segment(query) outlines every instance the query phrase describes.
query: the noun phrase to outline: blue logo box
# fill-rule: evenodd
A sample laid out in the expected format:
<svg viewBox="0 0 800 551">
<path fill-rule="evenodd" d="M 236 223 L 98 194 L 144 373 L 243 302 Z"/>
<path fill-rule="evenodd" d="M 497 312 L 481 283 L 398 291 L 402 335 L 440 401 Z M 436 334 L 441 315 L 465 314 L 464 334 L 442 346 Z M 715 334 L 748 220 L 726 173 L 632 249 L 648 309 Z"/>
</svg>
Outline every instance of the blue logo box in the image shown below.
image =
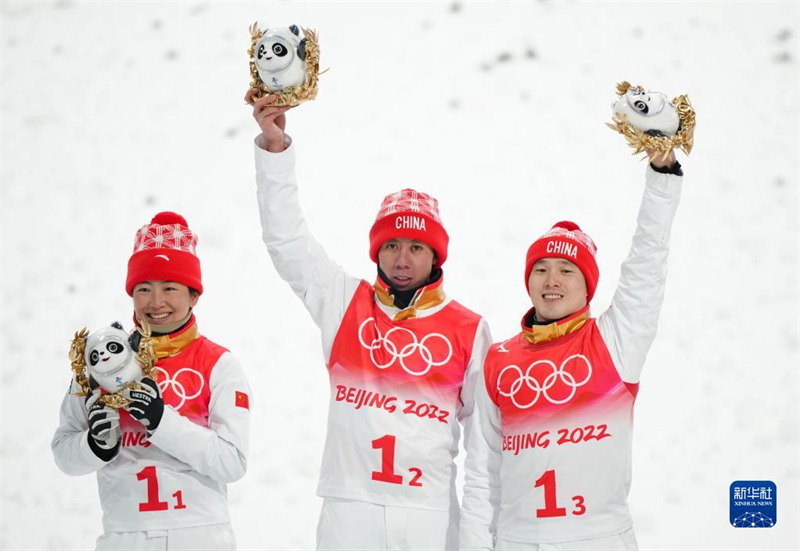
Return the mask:
<svg viewBox="0 0 800 551">
<path fill-rule="evenodd" d="M 730 486 L 730 521 L 733 527 L 740 528 L 772 528 L 777 522 L 777 489 L 775 483 L 771 481 L 735 481 Z"/>
</svg>

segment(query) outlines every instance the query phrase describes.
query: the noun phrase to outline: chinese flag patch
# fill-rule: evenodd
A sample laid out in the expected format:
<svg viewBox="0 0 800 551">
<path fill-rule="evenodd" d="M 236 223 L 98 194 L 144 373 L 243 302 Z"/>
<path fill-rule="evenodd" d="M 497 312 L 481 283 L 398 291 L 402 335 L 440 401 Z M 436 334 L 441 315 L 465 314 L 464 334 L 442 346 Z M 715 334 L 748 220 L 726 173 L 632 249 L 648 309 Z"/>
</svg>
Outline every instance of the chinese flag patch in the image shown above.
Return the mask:
<svg viewBox="0 0 800 551">
<path fill-rule="evenodd" d="M 249 398 L 247 394 L 236 390 L 235 395 L 235 404 L 237 407 L 241 407 L 249 410 Z"/>
</svg>

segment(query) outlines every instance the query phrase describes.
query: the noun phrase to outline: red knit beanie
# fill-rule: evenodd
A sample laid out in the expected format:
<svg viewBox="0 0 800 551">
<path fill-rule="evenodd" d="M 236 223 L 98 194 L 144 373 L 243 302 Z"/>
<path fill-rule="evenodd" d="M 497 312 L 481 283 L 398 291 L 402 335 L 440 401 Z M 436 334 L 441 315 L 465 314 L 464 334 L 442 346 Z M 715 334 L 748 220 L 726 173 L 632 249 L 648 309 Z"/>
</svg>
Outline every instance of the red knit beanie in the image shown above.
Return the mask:
<svg viewBox="0 0 800 551">
<path fill-rule="evenodd" d="M 382 202 L 378 214 L 370 232 L 370 257 L 374 263 L 378 263 L 378 252 L 383 243 L 391 239 L 398 238 L 416 239 L 429 245 L 437 254 L 439 267 L 444 264 L 447 257 L 449 237 L 442 224 L 438 208 L 438 201 L 428 194 L 411 189 L 405 189 L 386 196 Z"/>
<path fill-rule="evenodd" d="M 135 285 L 144 281 L 160 280 L 181 283 L 202 294 L 201 272 L 199 259 L 196 255 L 197 236 L 190 230 L 186 221 L 182 216 L 173 212 L 160 212 L 152 219 L 150 224 L 144 225 L 137 231 L 132 255 L 129 260 L 126 287 L 127 293 L 132 296 Z"/>
<path fill-rule="evenodd" d="M 591 301 L 595 291 L 599 277 L 599 270 L 595 259 L 596 253 L 596 246 L 590 237 L 582 231 L 578 225 L 569 221 L 562 221 L 556 223 L 551 229 L 531 245 L 527 252 L 525 270 L 525 288 L 528 290 L 531 271 L 535 262 L 543 258 L 562 258 L 570 261 L 577 265 L 584 277 L 587 288 L 587 303 Z"/>
</svg>

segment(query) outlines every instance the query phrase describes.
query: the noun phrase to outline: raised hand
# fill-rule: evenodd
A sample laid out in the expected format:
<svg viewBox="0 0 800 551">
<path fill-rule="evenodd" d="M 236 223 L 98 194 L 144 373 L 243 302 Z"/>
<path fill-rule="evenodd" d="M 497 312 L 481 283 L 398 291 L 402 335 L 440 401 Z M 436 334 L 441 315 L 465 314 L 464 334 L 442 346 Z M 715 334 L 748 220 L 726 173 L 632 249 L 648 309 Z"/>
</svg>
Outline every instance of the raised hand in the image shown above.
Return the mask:
<svg viewBox="0 0 800 551">
<path fill-rule="evenodd" d="M 665 154 L 666 153 L 660 153 L 650 149 L 645 150 L 650 162 L 657 167 L 672 167 L 677 161 L 674 149 Z"/>
<path fill-rule="evenodd" d="M 277 95 L 268 95 L 258 99 L 253 99 L 258 90 L 249 89 L 244 98 L 247 103 L 253 106 L 253 116 L 261 129 L 263 135 L 267 146 L 267 151 L 274 152 L 282 152 L 285 148 L 284 144 L 286 120 L 285 113 L 292 107 L 288 106 L 277 107 L 270 105 L 277 99 Z"/>
</svg>

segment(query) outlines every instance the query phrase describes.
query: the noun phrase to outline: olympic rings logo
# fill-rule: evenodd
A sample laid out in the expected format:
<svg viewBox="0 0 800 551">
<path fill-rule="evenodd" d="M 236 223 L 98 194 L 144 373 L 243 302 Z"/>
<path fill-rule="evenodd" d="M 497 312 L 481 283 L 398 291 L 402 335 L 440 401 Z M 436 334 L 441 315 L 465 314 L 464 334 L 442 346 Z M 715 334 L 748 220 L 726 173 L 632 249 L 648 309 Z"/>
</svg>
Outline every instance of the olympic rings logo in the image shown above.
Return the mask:
<svg viewBox="0 0 800 551">
<path fill-rule="evenodd" d="M 564 404 L 574 397 L 578 387 L 585 385 L 590 379 L 592 372 L 592 366 L 588 359 L 580 354 L 574 354 L 563 361 L 558 368 L 551 360 L 539 360 L 531 364 L 524 373 L 521 368 L 515 365 L 510 365 L 501 370 L 497 382 L 497 389 L 500 394 L 511 399 L 512 403 L 520 409 L 527 409 L 533 406 L 539 399 L 543 395 L 548 402 L 555 405 Z M 564 369 L 571 360 L 582 361 L 586 368 L 586 375 L 581 381 L 577 381 L 574 374 Z M 546 365 L 552 369 L 552 373 L 548 374 L 541 383 L 531 372 L 539 365 Z M 569 393 L 563 398 L 553 397 L 549 392 L 557 383 L 561 383 L 558 389 L 569 388 Z M 518 375 L 510 385 L 504 385 L 503 375 L 509 371 Z M 525 395 L 534 395 L 525 402 Z M 522 399 L 517 397 L 522 391 Z"/>
<path fill-rule="evenodd" d="M 373 318 L 369 317 L 360 325 L 358 333 L 360 344 L 369 351 L 370 358 L 377 369 L 385 370 L 398 361 L 403 370 L 411 375 L 418 376 L 426 375 L 431 368 L 445 365 L 452 357 L 453 349 L 449 340 L 443 335 L 439 333 L 431 333 L 418 340 L 417 335 L 408 329 L 400 327 L 393 327 L 387 331 L 386 335 L 382 335 Z M 447 355 L 442 359 L 434 359 L 434 352 L 429 348 L 428 343 L 433 344 L 432 339 L 439 339 L 447 348 Z M 373 339 L 364 339 L 364 329 L 370 323 L 376 335 Z M 422 359 L 422 365 L 418 366 L 414 365 L 409 366 L 406 360 L 415 355 Z M 376 356 L 376 351 L 382 350 L 389 356 L 389 360 L 383 363 Z M 409 340 L 406 344 L 398 345 L 397 340 Z"/>
<path fill-rule="evenodd" d="M 202 375 L 197 371 L 187 367 L 182 368 L 176 371 L 171 377 L 167 371 L 160 367 L 156 366 L 159 376 L 158 385 L 163 395 L 168 387 L 181 401 L 173 408 L 179 411 L 186 401 L 199 397 L 204 387 L 204 380 Z M 187 386 L 198 389 L 193 394 L 187 395 Z"/>
</svg>

